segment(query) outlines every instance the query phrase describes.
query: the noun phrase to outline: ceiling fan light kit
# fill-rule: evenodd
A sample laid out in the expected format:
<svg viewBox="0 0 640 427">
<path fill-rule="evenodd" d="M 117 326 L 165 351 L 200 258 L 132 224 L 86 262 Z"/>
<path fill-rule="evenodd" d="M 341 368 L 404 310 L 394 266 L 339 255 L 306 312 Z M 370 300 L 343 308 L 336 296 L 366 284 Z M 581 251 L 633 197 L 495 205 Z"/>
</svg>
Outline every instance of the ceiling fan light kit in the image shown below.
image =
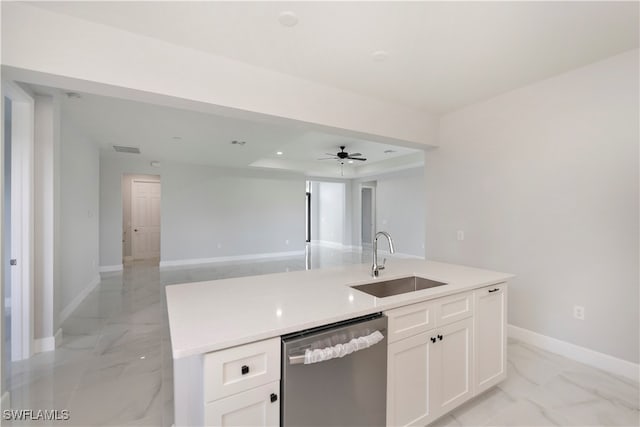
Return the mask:
<svg viewBox="0 0 640 427">
<path fill-rule="evenodd" d="M 363 157 L 361 153 L 349 153 L 345 151 L 346 146 L 340 146 L 340 151 L 334 154 L 330 153 L 324 153 L 331 157 L 317 159 L 320 160 L 338 160 L 340 164 L 340 172 L 341 176 L 344 176 L 344 164 L 345 160 L 350 164 L 354 163 L 355 160 L 360 161 L 366 161 L 367 159 Z"/>
<path fill-rule="evenodd" d="M 340 146 L 340 151 L 334 154 L 332 153 L 324 153 L 330 157 L 318 159 L 319 160 L 330 160 L 330 159 L 343 161 L 345 160 L 349 160 L 366 161 L 367 159 L 363 157 L 361 153 L 349 153 L 345 151 L 346 146 Z"/>
</svg>

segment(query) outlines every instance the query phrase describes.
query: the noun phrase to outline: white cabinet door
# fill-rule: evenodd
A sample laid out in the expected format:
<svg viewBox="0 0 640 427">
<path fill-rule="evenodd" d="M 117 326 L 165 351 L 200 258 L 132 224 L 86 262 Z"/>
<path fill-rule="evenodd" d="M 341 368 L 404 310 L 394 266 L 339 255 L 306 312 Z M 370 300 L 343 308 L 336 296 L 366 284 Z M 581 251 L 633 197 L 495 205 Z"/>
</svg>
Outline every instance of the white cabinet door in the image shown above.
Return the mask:
<svg viewBox="0 0 640 427">
<path fill-rule="evenodd" d="M 401 307 L 385 313 L 388 319 L 388 342 L 390 343 L 412 336 L 422 333 L 435 328 L 435 304 L 429 301 Z"/>
<path fill-rule="evenodd" d="M 473 351 L 473 318 L 468 318 L 435 330 L 436 343 L 433 345 L 434 349 L 431 368 L 435 381 L 432 385 L 432 405 L 434 412 L 439 416 L 451 410 L 473 396 L 473 365 L 472 361 Z"/>
<path fill-rule="evenodd" d="M 433 336 L 433 332 L 420 334 L 389 344 L 388 349 L 387 374 L 387 426 L 426 425 L 433 419 L 432 409 L 429 400 L 431 394 L 429 388 L 433 381 L 430 368 L 434 343 L 429 339 Z"/>
<path fill-rule="evenodd" d="M 278 337 L 209 353 L 204 356 L 204 391 L 205 403 L 211 402 L 221 398 L 242 392 L 280 379 L 280 353 L 281 339 Z"/>
<path fill-rule="evenodd" d="M 506 296 L 507 288 L 505 283 L 491 286 L 474 291 L 475 313 L 474 317 L 475 373 L 475 392 L 480 393 L 506 378 Z"/>
<path fill-rule="evenodd" d="M 280 426 L 279 380 L 271 383 L 209 403 L 205 407 L 205 425 L 210 426 Z"/>
</svg>

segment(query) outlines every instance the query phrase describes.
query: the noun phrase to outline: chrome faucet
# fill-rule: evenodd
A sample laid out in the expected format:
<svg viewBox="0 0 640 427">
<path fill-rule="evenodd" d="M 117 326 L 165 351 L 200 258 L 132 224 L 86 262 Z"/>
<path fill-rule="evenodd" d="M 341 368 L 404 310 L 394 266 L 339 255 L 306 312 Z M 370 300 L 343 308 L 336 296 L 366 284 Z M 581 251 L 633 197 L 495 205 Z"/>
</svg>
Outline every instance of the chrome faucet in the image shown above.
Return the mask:
<svg viewBox="0 0 640 427">
<path fill-rule="evenodd" d="M 377 241 L 379 236 L 383 236 L 387 238 L 389 245 L 391 255 L 395 252 L 393 242 L 390 234 L 384 231 L 380 231 L 376 233 L 376 234 L 373 240 L 373 254 L 372 277 L 379 277 L 379 271 L 384 269 L 386 260 L 384 258 L 382 266 L 378 265 L 377 252 Z"/>
</svg>

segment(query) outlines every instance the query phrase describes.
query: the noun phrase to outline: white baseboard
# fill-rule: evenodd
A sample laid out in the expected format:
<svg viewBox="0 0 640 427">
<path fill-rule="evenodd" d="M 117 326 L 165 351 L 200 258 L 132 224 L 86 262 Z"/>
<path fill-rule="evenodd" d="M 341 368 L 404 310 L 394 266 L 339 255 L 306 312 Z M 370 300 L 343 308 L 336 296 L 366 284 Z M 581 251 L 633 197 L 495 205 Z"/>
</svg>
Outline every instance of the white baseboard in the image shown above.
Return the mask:
<svg viewBox="0 0 640 427">
<path fill-rule="evenodd" d="M 424 260 L 426 258 L 424 257 L 411 254 L 403 253 L 396 252 L 392 254 L 387 250 L 380 250 L 379 248 L 378 253 L 378 257 L 380 257 L 380 255 L 384 255 L 393 258 L 415 259 L 420 259 Z"/>
<path fill-rule="evenodd" d="M 312 240 L 310 243 L 314 246 L 325 247 L 334 249 L 345 250 L 349 250 L 359 252 L 363 252 L 363 246 L 358 246 L 344 245 L 340 243 L 328 241 L 316 240 Z M 382 249 L 378 249 L 378 254 L 383 255 L 394 258 L 422 259 L 426 258 L 423 256 L 419 256 L 411 254 L 395 252 L 396 253 L 392 254 L 387 250 Z M 372 247 L 368 245 L 367 249 L 371 249 Z"/>
<path fill-rule="evenodd" d="M 101 280 L 99 275 L 98 275 L 81 291 L 76 296 L 60 313 L 59 321 L 60 325 L 66 318 L 68 318 L 71 314 L 89 294 L 90 292 L 94 290 Z M 55 340 L 54 343 L 55 346 Z"/>
<path fill-rule="evenodd" d="M 10 401 L 11 401 L 10 397 L 10 393 L 8 391 L 4 393 L 3 393 L 1 398 L 0 401 L 0 407 L 3 411 L 9 409 L 10 409 Z"/>
<path fill-rule="evenodd" d="M 109 272 L 114 272 L 123 271 L 123 264 L 118 264 L 120 265 L 101 266 L 99 267 L 99 271 L 100 273 Z"/>
<path fill-rule="evenodd" d="M 543 349 L 600 369 L 615 374 L 638 381 L 640 377 L 640 365 L 602 353 L 564 341 L 537 333 L 530 330 L 514 326 L 515 325 L 508 325 L 508 336 Z"/>
<path fill-rule="evenodd" d="M 299 251 L 279 252 L 270 253 L 250 254 L 244 255 L 228 256 L 208 258 L 188 259 L 178 260 L 160 261 L 160 268 L 184 266 L 202 264 L 236 261 L 250 260 L 274 258 L 283 258 L 295 256 L 301 256 L 305 255 L 304 249 Z"/>
<path fill-rule="evenodd" d="M 55 336 L 51 336 L 47 337 L 39 338 L 33 340 L 33 349 L 34 353 L 39 353 L 44 352 L 51 351 L 55 350 L 56 344 L 55 340 Z"/>
<path fill-rule="evenodd" d="M 62 343 L 63 333 L 62 328 L 59 328 L 54 335 L 55 345 L 56 348 L 60 346 Z"/>
<path fill-rule="evenodd" d="M 317 246 L 330 248 L 343 250 L 348 248 L 348 246 L 342 244 L 342 243 L 330 241 L 318 240 L 313 240 L 310 242 L 313 246 Z"/>
</svg>

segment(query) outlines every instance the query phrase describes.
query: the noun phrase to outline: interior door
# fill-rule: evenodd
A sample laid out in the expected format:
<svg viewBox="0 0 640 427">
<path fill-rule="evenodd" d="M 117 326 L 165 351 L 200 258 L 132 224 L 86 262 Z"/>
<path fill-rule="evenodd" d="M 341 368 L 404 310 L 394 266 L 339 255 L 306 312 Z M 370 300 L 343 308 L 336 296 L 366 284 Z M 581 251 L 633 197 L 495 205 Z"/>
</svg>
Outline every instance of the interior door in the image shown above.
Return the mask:
<svg viewBox="0 0 640 427">
<path fill-rule="evenodd" d="M 132 254 L 135 259 L 139 260 L 159 258 L 160 254 L 160 203 L 161 197 L 160 186 L 160 182 L 134 180 L 132 184 L 132 211 L 131 209 L 133 234 L 132 243 Z"/>
</svg>

